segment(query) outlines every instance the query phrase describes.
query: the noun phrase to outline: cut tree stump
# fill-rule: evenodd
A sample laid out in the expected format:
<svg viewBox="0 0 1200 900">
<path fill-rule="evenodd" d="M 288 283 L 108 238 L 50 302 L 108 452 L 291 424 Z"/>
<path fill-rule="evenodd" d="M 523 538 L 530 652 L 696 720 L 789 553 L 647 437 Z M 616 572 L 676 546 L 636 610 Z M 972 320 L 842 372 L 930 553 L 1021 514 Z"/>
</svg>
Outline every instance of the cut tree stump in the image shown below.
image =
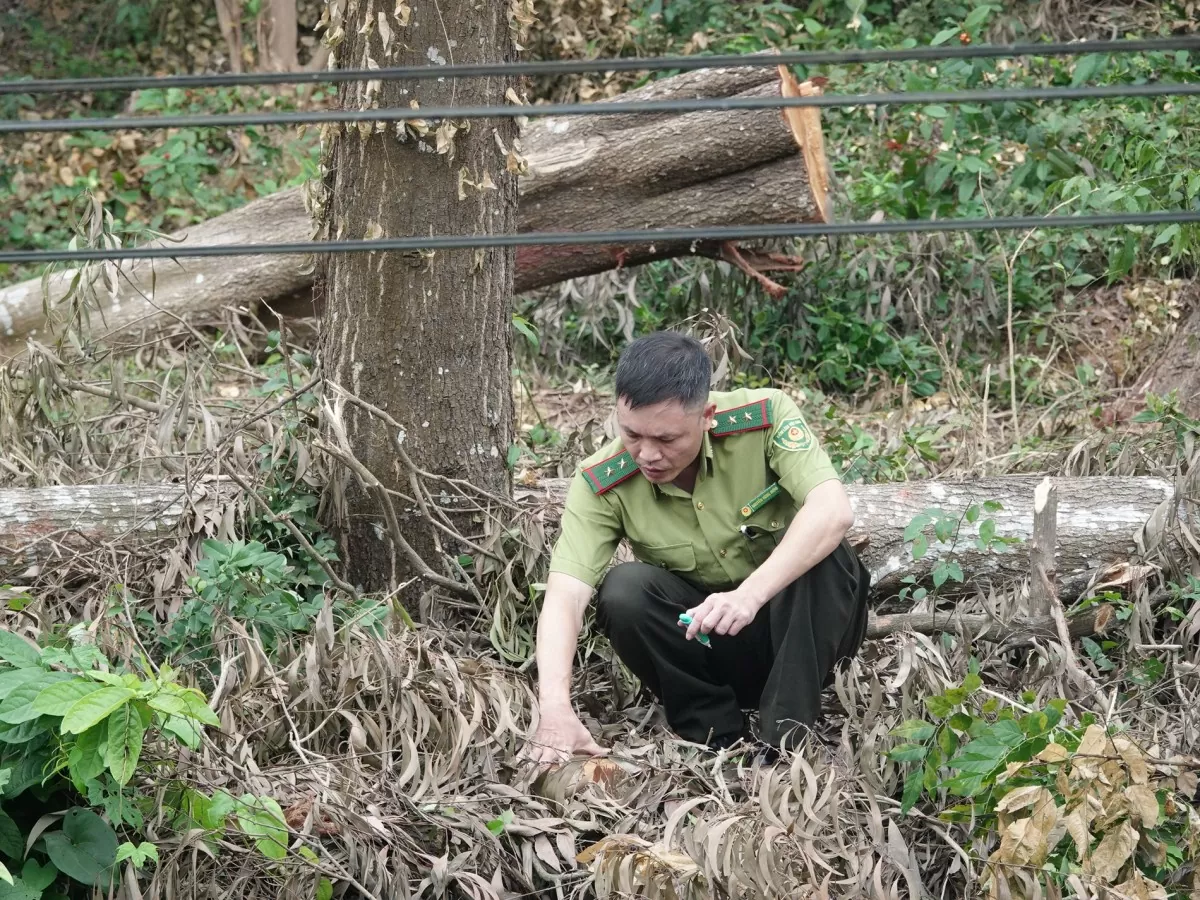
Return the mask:
<svg viewBox="0 0 1200 900">
<path fill-rule="evenodd" d="M 828 221 L 828 174 L 818 108 L 707 111 L 670 115 L 640 114 L 530 119 L 523 132 L 521 154 L 529 169 L 520 179 L 518 230 L 561 232 L 651 228 L 750 225 Z M 250 309 L 263 300 L 284 314 L 312 314 L 312 274 L 303 256 L 265 255 L 127 262 L 118 305 L 103 304 L 103 323 L 95 316 L 95 332 L 110 335 L 184 315 L 232 306 Z M 796 262 L 716 243 L 661 243 L 618 247 L 585 245 L 524 247 L 518 254 L 514 288 L 520 292 L 615 268 L 686 255 L 724 257 L 773 288 L 764 271 L 796 269 Z M 313 230 L 300 187 L 267 196 L 151 245 L 187 247 L 228 243 L 276 243 L 309 240 Z M 709 69 L 680 74 L 621 96 L 620 101 L 814 94 L 821 92 L 809 82 L 799 83 L 782 67 Z M 0 359 L 21 354 L 27 336 L 38 337 L 45 325 L 41 279 L 34 279 L 0 290 Z M 51 300 L 57 303 L 69 286 L 75 270 L 67 270 L 50 278 Z M 362 239 L 367 234 L 341 233 L 341 239 Z M 505 155 L 498 150 L 497 165 L 505 165 Z M 427 234 L 423 223 L 413 231 Z"/>
<path fill-rule="evenodd" d="M 932 506 L 957 514 L 971 504 L 997 499 L 1004 509 L 991 515 L 998 536 L 1019 538 L 1025 543 L 1004 553 L 978 551 L 973 542 L 984 516 L 973 525 L 964 522 L 954 553 L 968 583 L 1014 583 L 1029 578 L 1028 546 L 1033 530 L 1034 492 L 1042 476 L 1004 476 L 960 482 L 917 482 L 846 486 L 857 518 L 849 536 L 872 573 L 872 592 L 878 599 L 894 596 L 909 575 L 920 581 L 928 579 L 937 558 L 947 549 L 933 540 L 925 557 L 915 562 L 902 533 L 912 518 Z M 158 537 L 178 524 L 185 492 L 183 486 L 150 484 L 0 490 L 0 579 L 18 556 L 22 564 L 62 551 L 60 545 L 86 549 L 117 540 L 123 546 Z M 1172 480 L 1152 477 L 1054 478 L 1058 499 L 1056 586 L 1060 597 L 1073 600 L 1095 575 L 1138 558 L 1138 537 L 1142 529 L 1170 514 L 1194 530 L 1200 520 L 1200 497 L 1178 493 Z M 542 518 L 548 533 L 554 532 L 567 481 L 549 480 L 535 487 L 516 486 L 513 496 L 534 515 Z M 1160 546 L 1181 556 L 1185 551 L 1168 535 L 1160 540 Z M 210 498 L 219 493 L 214 484 L 198 486 Z"/>
</svg>

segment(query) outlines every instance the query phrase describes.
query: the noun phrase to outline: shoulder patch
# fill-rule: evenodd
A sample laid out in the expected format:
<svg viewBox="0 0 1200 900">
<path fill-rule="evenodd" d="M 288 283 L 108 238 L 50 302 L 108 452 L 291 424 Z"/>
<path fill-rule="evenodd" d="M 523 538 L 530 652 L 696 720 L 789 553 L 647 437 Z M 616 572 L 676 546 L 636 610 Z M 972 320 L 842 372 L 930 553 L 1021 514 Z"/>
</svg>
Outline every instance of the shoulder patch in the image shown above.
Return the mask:
<svg viewBox="0 0 1200 900">
<path fill-rule="evenodd" d="M 622 451 L 588 468 L 583 470 L 583 474 L 595 494 L 602 494 L 636 474 L 640 471 L 627 449 Z"/>
<path fill-rule="evenodd" d="M 765 399 L 731 409 L 719 411 L 714 415 L 715 425 L 710 431 L 710 436 L 719 437 L 732 435 L 748 431 L 765 429 L 771 425 L 768 400 Z"/>
<path fill-rule="evenodd" d="M 802 418 L 789 418 L 780 424 L 780 426 L 773 439 L 775 445 L 785 450 L 792 451 L 808 450 L 813 444 L 813 434 Z"/>
</svg>

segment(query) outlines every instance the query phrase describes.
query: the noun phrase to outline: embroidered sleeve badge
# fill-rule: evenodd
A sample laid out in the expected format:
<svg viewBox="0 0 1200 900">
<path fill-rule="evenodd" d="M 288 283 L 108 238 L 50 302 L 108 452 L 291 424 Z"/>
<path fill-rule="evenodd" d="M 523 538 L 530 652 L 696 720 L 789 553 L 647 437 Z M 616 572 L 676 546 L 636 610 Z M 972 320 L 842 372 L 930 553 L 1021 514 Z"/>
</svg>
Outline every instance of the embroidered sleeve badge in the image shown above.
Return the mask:
<svg viewBox="0 0 1200 900">
<path fill-rule="evenodd" d="M 813 435 L 802 419 L 798 418 L 790 418 L 781 423 L 773 439 L 776 446 L 789 451 L 799 451 L 809 449 L 813 444 Z"/>
</svg>

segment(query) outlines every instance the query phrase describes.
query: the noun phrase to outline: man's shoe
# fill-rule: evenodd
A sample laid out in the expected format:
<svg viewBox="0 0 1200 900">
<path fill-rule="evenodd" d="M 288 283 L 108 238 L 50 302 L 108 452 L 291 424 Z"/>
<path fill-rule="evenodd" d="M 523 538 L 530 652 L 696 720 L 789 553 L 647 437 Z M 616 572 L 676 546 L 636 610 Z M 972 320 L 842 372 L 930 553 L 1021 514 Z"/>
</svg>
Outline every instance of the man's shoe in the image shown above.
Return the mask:
<svg viewBox="0 0 1200 900">
<path fill-rule="evenodd" d="M 780 758 L 780 752 L 778 748 L 772 745 L 766 744 L 761 745 L 756 757 L 758 763 L 762 766 L 771 766 L 778 762 Z"/>
<path fill-rule="evenodd" d="M 728 734 L 715 736 L 708 741 L 707 746 L 710 751 L 717 752 L 728 749 L 749 736 L 743 731 L 739 732 L 733 732 Z"/>
</svg>

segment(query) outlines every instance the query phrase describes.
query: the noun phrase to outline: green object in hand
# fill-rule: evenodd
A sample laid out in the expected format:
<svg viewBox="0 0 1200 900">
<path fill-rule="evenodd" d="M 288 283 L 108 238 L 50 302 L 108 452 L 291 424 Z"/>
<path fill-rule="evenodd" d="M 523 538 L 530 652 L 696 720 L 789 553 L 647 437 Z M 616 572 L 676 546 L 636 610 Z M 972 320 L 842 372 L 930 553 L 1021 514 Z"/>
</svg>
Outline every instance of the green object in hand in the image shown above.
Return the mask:
<svg viewBox="0 0 1200 900">
<path fill-rule="evenodd" d="M 708 635 L 703 633 L 697 633 L 697 640 L 703 645 L 710 648 L 710 640 Z M 693 622 L 691 616 L 686 613 L 681 613 L 678 620 L 681 625 L 689 625 Z"/>
</svg>

